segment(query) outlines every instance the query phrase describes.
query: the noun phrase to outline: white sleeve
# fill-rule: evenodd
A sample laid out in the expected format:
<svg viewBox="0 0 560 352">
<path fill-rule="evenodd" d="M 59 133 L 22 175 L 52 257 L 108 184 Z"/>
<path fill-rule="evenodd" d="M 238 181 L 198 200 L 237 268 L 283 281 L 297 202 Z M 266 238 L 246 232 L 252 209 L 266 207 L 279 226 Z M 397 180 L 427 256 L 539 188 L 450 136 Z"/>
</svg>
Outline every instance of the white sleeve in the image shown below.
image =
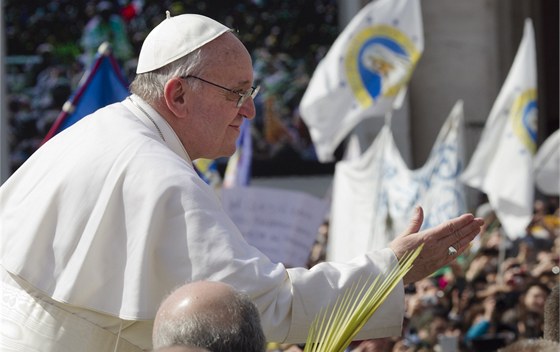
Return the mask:
<svg viewBox="0 0 560 352">
<path fill-rule="evenodd" d="M 319 264 L 310 269 L 302 268 L 293 268 L 287 269 L 281 264 L 272 263 L 266 256 L 245 241 L 242 235 L 223 210 L 216 197 L 210 192 L 203 191 L 207 186 L 198 181 L 199 187 L 192 187 L 189 193 L 191 199 L 196 199 L 196 203 L 184 204 L 188 235 L 184 237 L 191 265 L 189 277 L 193 280 L 203 279 L 218 280 L 228 283 L 250 295 L 261 312 L 261 321 L 268 341 L 298 343 L 305 342 L 311 323 L 323 308 L 335 302 L 338 297 L 343 295 L 353 284 L 386 271 L 398 262 L 394 254 L 389 248 L 372 252 L 345 263 L 328 262 Z M 400 335 L 404 313 L 404 290 L 401 282 L 361 332 L 358 338 L 370 338 Z M 173 249 L 168 246 L 164 252 L 167 258 Z M 180 243 L 178 239 L 167 243 L 175 245 Z"/>
<path fill-rule="evenodd" d="M 328 306 L 332 306 L 336 300 L 340 296 L 353 284 L 361 280 L 365 280 L 372 274 L 376 276 L 396 264 L 396 258 L 391 250 L 387 248 L 359 257 L 348 263 L 339 263 L 327 262 L 321 263 L 308 270 L 300 268 L 288 269 L 293 289 L 292 310 L 292 321 L 290 330 L 286 338 L 286 342 L 303 342 L 307 337 L 309 327 L 318 312 Z M 404 312 L 404 289 L 401 281 L 356 337 L 357 340 L 401 335 Z"/>
</svg>

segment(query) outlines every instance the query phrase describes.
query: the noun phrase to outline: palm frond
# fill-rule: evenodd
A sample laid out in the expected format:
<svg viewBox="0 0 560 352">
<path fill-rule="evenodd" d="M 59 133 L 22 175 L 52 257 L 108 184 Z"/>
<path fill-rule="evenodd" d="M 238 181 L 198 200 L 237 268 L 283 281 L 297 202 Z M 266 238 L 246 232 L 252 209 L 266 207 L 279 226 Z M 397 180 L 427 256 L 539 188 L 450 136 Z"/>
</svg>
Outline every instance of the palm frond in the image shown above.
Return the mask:
<svg viewBox="0 0 560 352">
<path fill-rule="evenodd" d="M 423 244 L 415 250 L 403 256 L 398 263 L 384 274 L 382 279 L 378 276 L 372 279 L 372 275 L 364 280 L 360 279 L 355 283 L 330 307 L 321 311 L 317 316 L 311 326 L 305 346 L 304 352 L 343 352 L 350 344 L 358 333 L 375 312 L 379 308 L 399 282 L 412 267 L 414 261 L 422 250 Z"/>
</svg>

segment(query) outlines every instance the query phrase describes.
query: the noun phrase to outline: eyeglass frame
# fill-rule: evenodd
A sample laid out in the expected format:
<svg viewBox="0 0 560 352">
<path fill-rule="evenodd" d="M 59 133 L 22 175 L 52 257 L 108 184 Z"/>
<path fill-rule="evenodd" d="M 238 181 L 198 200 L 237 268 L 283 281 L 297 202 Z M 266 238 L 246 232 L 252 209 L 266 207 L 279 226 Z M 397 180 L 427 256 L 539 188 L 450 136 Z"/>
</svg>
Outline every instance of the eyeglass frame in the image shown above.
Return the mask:
<svg viewBox="0 0 560 352">
<path fill-rule="evenodd" d="M 222 89 L 231 93 L 239 95 L 239 99 L 237 102 L 236 107 L 239 108 L 243 105 L 246 100 L 250 97 L 254 99 L 258 93 L 260 89 L 260 84 L 255 87 L 253 86 L 249 89 L 243 93 L 238 90 L 231 89 L 209 81 L 194 75 L 187 75 L 185 76 L 181 76 L 182 79 L 193 78 L 197 79 L 201 81 Z"/>
</svg>

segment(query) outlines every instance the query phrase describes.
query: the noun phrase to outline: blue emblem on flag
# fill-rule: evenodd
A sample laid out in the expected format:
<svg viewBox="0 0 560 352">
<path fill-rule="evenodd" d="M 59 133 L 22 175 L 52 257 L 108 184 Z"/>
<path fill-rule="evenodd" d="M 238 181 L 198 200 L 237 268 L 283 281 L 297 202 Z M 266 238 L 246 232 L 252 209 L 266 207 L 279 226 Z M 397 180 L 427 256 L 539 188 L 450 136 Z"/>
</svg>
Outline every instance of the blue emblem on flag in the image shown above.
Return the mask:
<svg viewBox="0 0 560 352">
<path fill-rule="evenodd" d="M 348 53 L 344 61 L 345 69 L 350 86 L 361 107 L 366 107 L 372 105 L 381 97 L 394 97 L 408 81 L 419 58 L 420 53 L 411 39 L 395 27 L 384 25 L 367 27 L 355 35 L 349 45 Z"/>
<path fill-rule="evenodd" d="M 518 96 L 516 98 L 512 106 L 510 120 L 513 125 L 513 129 L 514 133 L 527 149 L 529 151 L 533 154 L 536 152 L 537 132 L 537 115 L 538 111 L 537 106 L 537 94 L 536 89 L 527 89 Z"/>
</svg>

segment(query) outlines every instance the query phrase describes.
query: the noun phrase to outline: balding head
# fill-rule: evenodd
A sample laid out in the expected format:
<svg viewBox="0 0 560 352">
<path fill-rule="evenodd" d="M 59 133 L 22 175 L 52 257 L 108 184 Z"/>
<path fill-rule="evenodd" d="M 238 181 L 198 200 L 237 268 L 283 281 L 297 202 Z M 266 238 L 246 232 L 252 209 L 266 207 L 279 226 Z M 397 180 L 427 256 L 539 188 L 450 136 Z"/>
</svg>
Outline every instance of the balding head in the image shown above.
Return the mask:
<svg viewBox="0 0 560 352">
<path fill-rule="evenodd" d="M 229 285 L 220 282 L 202 281 L 198 281 L 181 286 L 169 295 L 162 303 L 156 316 L 154 325 L 157 326 L 159 322 L 163 321 L 172 320 L 182 317 L 212 311 L 220 314 L 227 309 L 227 302 L 235 299 L 236 291 Z"/>
<path fill-rule="evenodd" d="M 207 350 L 202 348 L 185 346 L 183 345 L 176 345 L 174 346 L 164 347 L 154 350 L 154 352 L 211 352 Z"/>
<path fill-rule="evenodd" d="M 155 349 L 175 345 L 181 345 L 194 346 L 207 349 L 212 352 L 231 351 L 250 351 L 261 352 L 265 350 L 265 339 L 260 323 L 259 313 L 255 306 L 249 298 L 228 285 L 220 282 L 200 281 L 181 286 L 166 298 L 162 303 L 155 318 L 153 334 L 153 344 Z"/>
</svg>

